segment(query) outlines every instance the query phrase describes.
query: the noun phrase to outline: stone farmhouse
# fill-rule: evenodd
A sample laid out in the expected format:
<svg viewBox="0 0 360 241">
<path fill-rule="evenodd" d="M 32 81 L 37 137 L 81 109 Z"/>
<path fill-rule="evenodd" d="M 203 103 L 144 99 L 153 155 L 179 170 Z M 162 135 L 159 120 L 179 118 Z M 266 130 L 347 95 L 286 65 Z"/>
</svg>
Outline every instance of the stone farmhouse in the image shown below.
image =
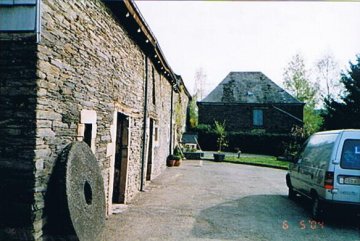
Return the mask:
<svg viewBox="0 0 360 241">
<path fill-rule="evenodd" d="M 49 218 L 46 199 L 50 180 L 56 164 L 69 144 L 79 141 L 88 145 L 98 164 L 103 185 L 103 205 L 104 215 L 111 215 L 115 205 L 128 203 L 151 180 L 160 174 L 166 167 L 166 159 L 180 139 L 185 126 L 186 109 L 190 96 L 181 77 L 172 70 L 155 37 L 133 1 L 89 0 L 84 1 L 62 0 L 0 0 L 0 198 L 0 240 L 43 240 L 46 235 L 46 228 Z M 90 180 L 80 184 L 78 198 L 86 200 L 87 205 L 96 202 L 98 193 Z M 84 168 L 72 169 L 75 180 L 81 178 Z M 90 216 L 89 221 L 98 217 Z M 65 181 L 71 177 L 63 177 Z"/>
<path fill-rule="evenodd" d="M 199 114 L 199 124 L 213 125 L 215 120 L 222 122 L 225 120 L 227 131 L 236 132 L 285 133 L 289 133 L 294 125 L 303 126 L 303 110 L 304 104 L 293 97 L 288 93 L 277 85 L 261 72 L 230 72 L 222 82 L 205 98 L 198 102 Z"/>
</svg>

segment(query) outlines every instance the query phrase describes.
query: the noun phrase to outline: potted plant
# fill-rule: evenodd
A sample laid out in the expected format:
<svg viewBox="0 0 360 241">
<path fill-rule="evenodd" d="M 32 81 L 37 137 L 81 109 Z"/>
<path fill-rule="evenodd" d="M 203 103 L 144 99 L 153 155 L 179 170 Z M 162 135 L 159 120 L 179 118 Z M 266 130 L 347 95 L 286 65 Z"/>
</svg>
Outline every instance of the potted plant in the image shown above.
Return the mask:
<svg viewBox="0 0 360 241">
<path fill-rule="evenodd" d="M 175 161 L 174 166 L 180 166 L 181 162 L 181 158 L 179 156 L 175 156 Z"/>
<path fill-rule="evenodd" d="M 173 155 L 169 155 L 167 158 L 167 166 L 170 167 L 174 166 L 177 159 L 181 159 L 177 156 Z"/>
<path fill-rule="evenodd" d="M 215 121 L 215 126 L 214 130 L 217 136 L 218 153 L 214 153 L 214 160 L 219 162 L 224 160 L 225 158 L 225 154 L 223 153 L 221 153 L 223 149 L 223 148 L 227 146 L 226 134 L 225 127 L 225 121 L 222 123 Z"/>
<path fill-rule="evenodd" d="M 176 146 L 174 150 L 174 157 L 175 161 L 174 166 L 180 166 L 181 162 L 181 161 L 184 157 L 183 154 L 178 146 Z"/>
</svg>

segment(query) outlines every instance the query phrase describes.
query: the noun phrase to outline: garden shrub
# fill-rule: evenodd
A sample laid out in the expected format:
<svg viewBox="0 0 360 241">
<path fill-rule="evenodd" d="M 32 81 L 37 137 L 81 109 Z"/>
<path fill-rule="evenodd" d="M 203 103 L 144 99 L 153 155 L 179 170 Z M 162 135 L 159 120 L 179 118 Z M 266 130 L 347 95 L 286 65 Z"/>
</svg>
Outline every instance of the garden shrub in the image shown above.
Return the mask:
<svg viewBox="0 0 360 241">
<path fill-rule="evenodd" d="M 272 155 L 276 156 L 283 155 L 290 144 L 294 142 L 294 135 L 288 134 L 261 133 L 238 132 L 228 132 L 227 138 L 228 140 L 228 145 L 223 151 L 236 152 L 237 149 L 244 153 L 254 153 L 259 154 Z M 213 151 L 217 150 L 217 135 L 212 129 L 205 125 L 204 125 L 199 128 L 195 128 L 198 134 L 198 140 L 200 145 L 203 150 L 208 151 Z M 302 143 L 305 139 L 299 140 L 299 137 L 296 137 L 296 142 Z"/>
</svg>

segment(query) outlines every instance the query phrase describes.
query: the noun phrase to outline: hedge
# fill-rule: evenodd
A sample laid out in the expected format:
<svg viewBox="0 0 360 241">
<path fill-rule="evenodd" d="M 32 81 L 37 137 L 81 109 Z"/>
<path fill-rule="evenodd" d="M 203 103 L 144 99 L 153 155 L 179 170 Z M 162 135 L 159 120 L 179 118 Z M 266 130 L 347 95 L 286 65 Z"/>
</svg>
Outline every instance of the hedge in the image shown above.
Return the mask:
<svg viewBox="0 0 360 241">
<path fill-rule="evenodd" d="M 294 137 L 289 134 L 283 134 L 261 133 L 243 133 L 231 132 L 227 134 L 228 146 L 223 151 L 235 152 L 237 148 L 241 150 L 241 152 L 247 153 L 251 153 L 271 155 L 278 156 L 284 154 L 286 148 L 293 140 L 294 142 Z M 205 129 L 197 129 L 198 135 L 198 140 L 200 145 L 203 150 L 208 151 L 217 151 L 217 146 L 216 142 L 217 138 L 216 134 L 212 131 L 204 128 Z"/>
</svg>

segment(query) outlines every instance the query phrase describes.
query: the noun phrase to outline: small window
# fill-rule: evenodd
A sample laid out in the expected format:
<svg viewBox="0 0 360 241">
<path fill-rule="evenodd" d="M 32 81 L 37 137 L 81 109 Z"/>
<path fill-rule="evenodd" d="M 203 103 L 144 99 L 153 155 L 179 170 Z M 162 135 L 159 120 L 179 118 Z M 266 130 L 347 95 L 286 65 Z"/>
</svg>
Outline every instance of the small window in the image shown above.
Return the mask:
<svg viewBox="0 0 360 241">
<path fill-rule="evenodd" d="M 92 124 L 85 124 L 84 137 L 83 141 L 88 144 L 88 145 L 91 149 L 92 132 Z"/>
<path fill-rule="evenodd" d="M 158 133 L 159 129 L 160 128 L 156 127 L 154 129 L 154 141 L 157 142 L 158 142 Z"/>
<path fill-rule="evenodd" d="M 80 118 L 80 122 L 78 125 L 78 133 L 77 140 L 79 141 L 83 141 L 88 144 L 94 154 L 96 150 L 96 143 L 95 143 L 97 132 L 97 126 L 96 122 L 97 120 L 97 116 L 96 111 L 83 109 L 85 110 L 81 110 Z"/>
<path fill-rule="evenodd" d="M 37 0 L 0 0 L 0 4 L 3 5 L 19 5 L 28 4 L 32 5 L 36 4 Z"/>
<path fill-rule="evenodd" d="M 341 167 L 345 169 L 360 169 L 360 140 L 346 140 L 344 143 L 341 158 Z"/>
<path fill-rule="evenodd" d="M 39 8 L 38 4 L 39 4 L 37 0 L 0 0 L 0 31 L 5 31 L 5 32 L 9 31 L 14 32 L 36 32 L 38 23 L 40 21 L 39 14 Z"/>
<path fill-rule="evenodd" d="M 253 112 L 253 124 L 254 126 L 259 127 L 263 126 L 263 110 L 258 109 L 254 109 Z"/>
</svg>

